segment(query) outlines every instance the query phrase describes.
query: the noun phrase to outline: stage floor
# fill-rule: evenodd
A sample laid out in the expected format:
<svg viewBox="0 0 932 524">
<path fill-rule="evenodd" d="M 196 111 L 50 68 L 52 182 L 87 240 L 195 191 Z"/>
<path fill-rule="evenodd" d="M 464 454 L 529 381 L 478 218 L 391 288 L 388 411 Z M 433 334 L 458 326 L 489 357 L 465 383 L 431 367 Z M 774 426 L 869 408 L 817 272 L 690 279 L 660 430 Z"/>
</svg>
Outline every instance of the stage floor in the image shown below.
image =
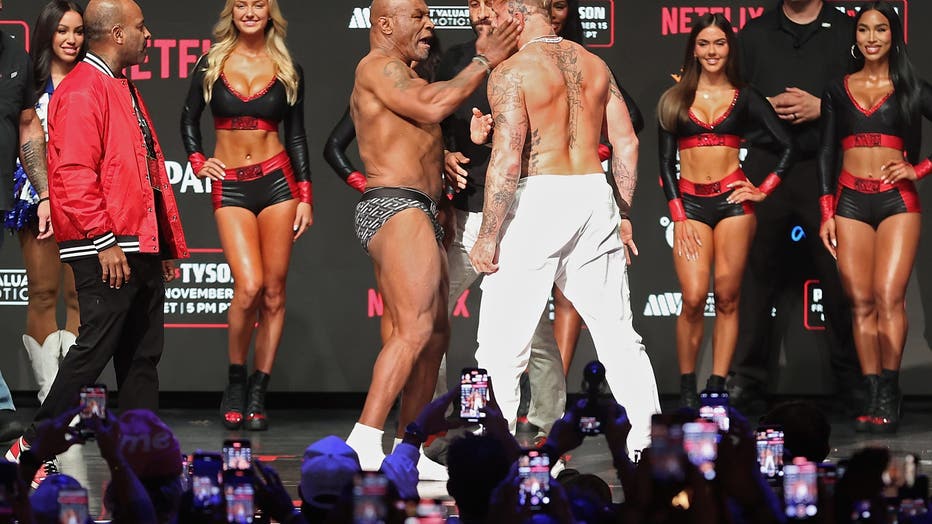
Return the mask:
<svg viewBox="0 0 932 524">
<path fill-rule="evenodd" d="M 217 410 L 169 409 L 162 411 L 161 417 L 172 428 L 185 453 L 190 453 L 199 449 L 219 451 L 223 440 L 229 438 L 250 438 L 254 453 L 277 470 L 287 488 L 296 500 L 302 454 L 308 444 L 328 435 L 347 436 L 356 420 L 359 410 L 324 410 L 275 410 L 270 413 L 271 430 L 264 432 L 229 432 L 221 426 Z M 881 438 L 856 434 L 841 416 L 832 416 L 832 448 L 830 459 L 835 460 L 849 456 L 851 452 L 869 444 L 889 446 L 892 450 L 919 454 L 927 472 L 932 469 L 932 399 L 919 401 L 913 400 L 906 404 L 907 412 L 898 434 Z M 62 472 L 77 477 L 90 490 L 91 510 L 95 517 L 105 517 L 101 509 L 101 494 L 110 475 L 94 443 L 88 443 L 78 456 L 65 459 L 62 464 Z M 568 466 L 584 472 L 597 474 L 608 482 L 614 490 L 618 487 L 604 438 L 587 438 L 581 447 L 573 452 Z M 422 482 L 419 488 L 423 497 L 446 498 L 445 482 Z M 19 412 L 24 420 L 34 410 L 26 409 Z M 663 404 L 665 408 L 674 409 L 672 400 Z M 385 437 L 386 448 L 390 446 L 390 436 Z"/>
</svg>

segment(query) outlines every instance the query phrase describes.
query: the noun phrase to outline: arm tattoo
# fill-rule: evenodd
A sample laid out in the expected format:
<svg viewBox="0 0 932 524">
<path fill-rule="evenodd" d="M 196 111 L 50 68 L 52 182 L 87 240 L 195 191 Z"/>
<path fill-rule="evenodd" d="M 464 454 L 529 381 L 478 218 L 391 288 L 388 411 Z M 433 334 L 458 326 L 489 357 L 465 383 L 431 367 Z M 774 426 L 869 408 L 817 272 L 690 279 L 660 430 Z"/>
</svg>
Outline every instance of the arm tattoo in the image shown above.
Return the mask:
<svg viewBox="0 0 932 524">
<path fill-rule="evenodd" d="M 493 72 L 489 80 L 489 98 L 494 116 L 496 132 L 486 180 L 485 201 L 483 211 L 483 221 L 479 233 L 479 237 L 498 237 L 504 219 L 513 202 L 521 174 L 521 162 L 528 131 L 528 121 L 521 91 L 522 76 L 508 67 Z"/>
<path fill-rule="evenodd" d="M 28 139 L 22 144 L 20 158 L 28 179 L 38 194 L 48 189 L 48 179 L 46 157 L 46 145 L 44 137 L 34 137 Z"/>
<path fill-rule="evenodd" d="M 613 74 L 609 68 L 606 63 L 606 70 L 610 83 L 610 95 L 624 102 L 624 99 L 619 87 L 618 86 Z"/>
<path fill-rule="evenodd" d="M 637 183 L 637 178 L 636 165 L 631 170 L 620 154 L 614 154 L 612 161 L 612 170 L 619 197 L 618 205 L 622 214 L 627 214 L 630 210 Z"/>
<path fill-rule="evenodd" d="M 525 155 L 527 158 L 527 170 L 528 176 L 536 175 L 539 174 L 539 154 L 538 150 L 541 140 L 540 129 L 533 129 L 530 134 L 530 139 L 525 146 Z"/>
<path fill-rule="evenodd" d="M 395 60 L 392 60 L 385 65 L 383 69 L 383 75 L 393 80 L 394 82 L 394 88 L 404 91 L 409 87 L 409 83 L 411 79 L 411 70 L 399 61 Z"/>
<path fill-rule="evenodd" d="M 567 91 L 567 100 L 569 112 L 569 124 L 568 135 L 570 148 L 575 148 L 576 144 L 580 110 L 582 106 L 582 86 L 583 78 L 582 71 L 578 64 L 578 57 L 576 48 L 572 46 L 565 48 L 561 46 L 548 46 L 545 50 L 555 61 L 557 66 L 562 73 Z"/>
</svg>

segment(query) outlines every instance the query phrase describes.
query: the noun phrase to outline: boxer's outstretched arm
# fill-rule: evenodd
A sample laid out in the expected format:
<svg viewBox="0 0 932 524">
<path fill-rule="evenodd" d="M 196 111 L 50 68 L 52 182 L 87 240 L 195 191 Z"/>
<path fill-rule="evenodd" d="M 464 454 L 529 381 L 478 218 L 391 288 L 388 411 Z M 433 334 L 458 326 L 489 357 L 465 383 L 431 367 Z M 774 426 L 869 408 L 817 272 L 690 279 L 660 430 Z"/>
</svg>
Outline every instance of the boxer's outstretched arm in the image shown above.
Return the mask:
<svg viewBox="0 0 932 524">
<path fill-rule="evenodd" d="M 367 72 L 367 83 L 381 102 L 391 111 L 401 116 L 425 124 L 438 124 L 457 109 L 468 96 L 480 86 L 488 71 L 487 66 L 480 60 L 475 60 L 455 77 L 449 81 L 430 83 L 418 77 L 410 67 L 399 59 L 388 59 L 372 65 Z"/>
<path fill-rule="evenodd" d="M 611 73 L 606 66 L 609 77 L 610 89 L 605 115 L 607 123 L 608 137 L 613 149 L 612 164 L 612 173 L 618 193 L 618 205 L 622 215 L 627 215 L 630 210 L 637 181 L 638 139 L 631 122 L 630 116 L 622 94 Z"/>
</svg>

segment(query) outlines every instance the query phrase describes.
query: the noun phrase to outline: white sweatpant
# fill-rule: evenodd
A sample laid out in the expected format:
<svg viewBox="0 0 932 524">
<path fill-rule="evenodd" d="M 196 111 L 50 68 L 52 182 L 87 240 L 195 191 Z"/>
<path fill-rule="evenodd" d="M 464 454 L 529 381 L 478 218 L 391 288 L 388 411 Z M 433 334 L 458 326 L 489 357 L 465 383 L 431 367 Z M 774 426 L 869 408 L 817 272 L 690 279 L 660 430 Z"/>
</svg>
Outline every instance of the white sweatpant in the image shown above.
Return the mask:
<svg viewBox="0 0 932 524">
<path fill-rule="evenodd" d="M 626 408 L 632 427 L 628 440 L 629 451 L 644 449 L 650 442 L 650 417 L 661 410 L 653 369 L 640 337 L 633 328 L 624 252 L 619 233 L 620 219 L 612 191 L 603 173 L 587 175 L 537 175 L 520 180 L 514 203 L 503 224 L 499 255 L 499 270 L 483 279 L 476 359 L 491 374 L 497 400 L 506 418 L 513 426 L 519 400 L 519 377 L 527 365 L 531 339 L 554 282 L 558 285 L 583 318 L 592 336 L 599 360 L 605 365 L 608 384 L 617 402 Z"/>
<path fill-rule="evenodd" d="M 540 316 L 531 340 L 528 368 L 531 393 L 529 409 L 527 416 L 529 422 L 535 425 L 546 434 L 558 418 L 562 417 L 566 401 L 566 382 L 564 377 L 562 359 L 554 335 L 548 311 L 544 310 Z M 457 228 L 453 241 L 447 252 L 449 267 L 450 289 L 450 300 L 449 307 L 451 314 L 459 296 L 479 278 L 469 259 L 469 254 L 477 239 L 482 220 L 482 213 L 456 210 Z M 444 364 L 441 371 L 441 376 L 446 387 L 446 369 Z M 437 396 L 447 392 L 445 387 Z"/>
</svg>

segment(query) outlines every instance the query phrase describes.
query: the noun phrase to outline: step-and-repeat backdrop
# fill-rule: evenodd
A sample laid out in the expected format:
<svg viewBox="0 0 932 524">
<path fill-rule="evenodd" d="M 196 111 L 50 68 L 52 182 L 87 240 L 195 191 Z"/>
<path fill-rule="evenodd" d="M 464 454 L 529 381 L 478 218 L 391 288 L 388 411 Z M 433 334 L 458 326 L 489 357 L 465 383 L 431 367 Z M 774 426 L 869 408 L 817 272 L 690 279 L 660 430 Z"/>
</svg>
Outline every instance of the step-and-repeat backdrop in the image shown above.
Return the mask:
<svg viewBox="0 0 932 524">
<path fill-rule="evenodd" d="M 383 310 L 367 256 L 361 250 L 352 231 L 352 211 L 358 195 L 331 172 L 318 152 L 347 105 L 356 63 L 368 50 L 368 0 L 279 0 L 289 23 L 288 44 L 296 60 L 304 67 L 307 80 L 306 114 L 316 198 L 314 227 L 296 244 L 288 280 L 287 321 L 271 385 L 276 391 L 365 391 L 379 346 L 379 318 Z M 232 276 L 219 245 L 209 197 L 210 183 L 195 177 L 183 151 L 178 131 L 180 112 L 194 62 L 210 46 L 210 32 L 224 1 L 140 0 L 153 39 L 147 62 L 128 71 L 150 107 L 167 157 L 168 170 L 180 206 L 192 257 L 179 262 L 179 277 L 166 290 L 166 346 L 161 367 L 162 389 L 177 391 L 219 390 L 226 380 L 226 312 L 233 288 Z M 769 0 L 581 0 L 580 14 L 590 47 L 607 61 L 641 108 L 648 123 L 641 137 L 640 179 L 633 215 L 640 255 L 630 268 L 631 300 L 637 329 L 643 336 L 663 391 L 674 392 L 677 384 L 674 328 L 681 301 L 671 257 L 672 227 L 657 179 L 655 104 L 660 94 L 674 82 L 693 17 L 708 12 L 722 12 L 738 29 L 778 2 Z M 832 386 L 823 339 L 822 295 L 801 240 L 817 231 L 787 230 L 785 255 L 794 275 L 773 311 L 780 336 L 774 345 L 778 390 L 795 393 L 825 393 Z M 26 354 L 20 343 L 28 294 L 18 243 L 9 237 L 0 253 L 0 368 L 13 389 L 35 389 Z M 910 333 L 906 349 L 903 379 L 907 393 L 932 393 L 926 378 L 931 367 L 932 307 L 932 251 L 925 236 L 908 295 Z M 456 301 L 449 368 L 472 366 L 480 291 L 477 284 Z M 907 20 L 912 58 L 925 77 L 932 80 L 932 37 L 917 28 L 932 17 L 932 1 L 899 0 L 894 2 Z M 473 38 L 465 0 L 429 0 L 431 15 L 443 46 L 449 46 Z M 43 3 L 39 0 L 6 1 L 1 28 L 24 42 Z M 584 331 L 570 388 L 577 388 L 580 366 L 595 355 L 588 334 Z M 711 294 L 706 314 L 709 322 L 700 372 L 710 372 L 709 338 L 714 311 Z M 932 210 L 932 189 L 927 182 L 919 186 L 926 208 Z M 850 12 L 856 3 L 845 0 L 827 4 Z M 924 155 L 932 151 L 932 131 L 927 124 Z M 207 116 L 204 123 L 208 152 L 213 146 Z M 355 146 L 349 154 L 358 162 Z"/>
</svg>

